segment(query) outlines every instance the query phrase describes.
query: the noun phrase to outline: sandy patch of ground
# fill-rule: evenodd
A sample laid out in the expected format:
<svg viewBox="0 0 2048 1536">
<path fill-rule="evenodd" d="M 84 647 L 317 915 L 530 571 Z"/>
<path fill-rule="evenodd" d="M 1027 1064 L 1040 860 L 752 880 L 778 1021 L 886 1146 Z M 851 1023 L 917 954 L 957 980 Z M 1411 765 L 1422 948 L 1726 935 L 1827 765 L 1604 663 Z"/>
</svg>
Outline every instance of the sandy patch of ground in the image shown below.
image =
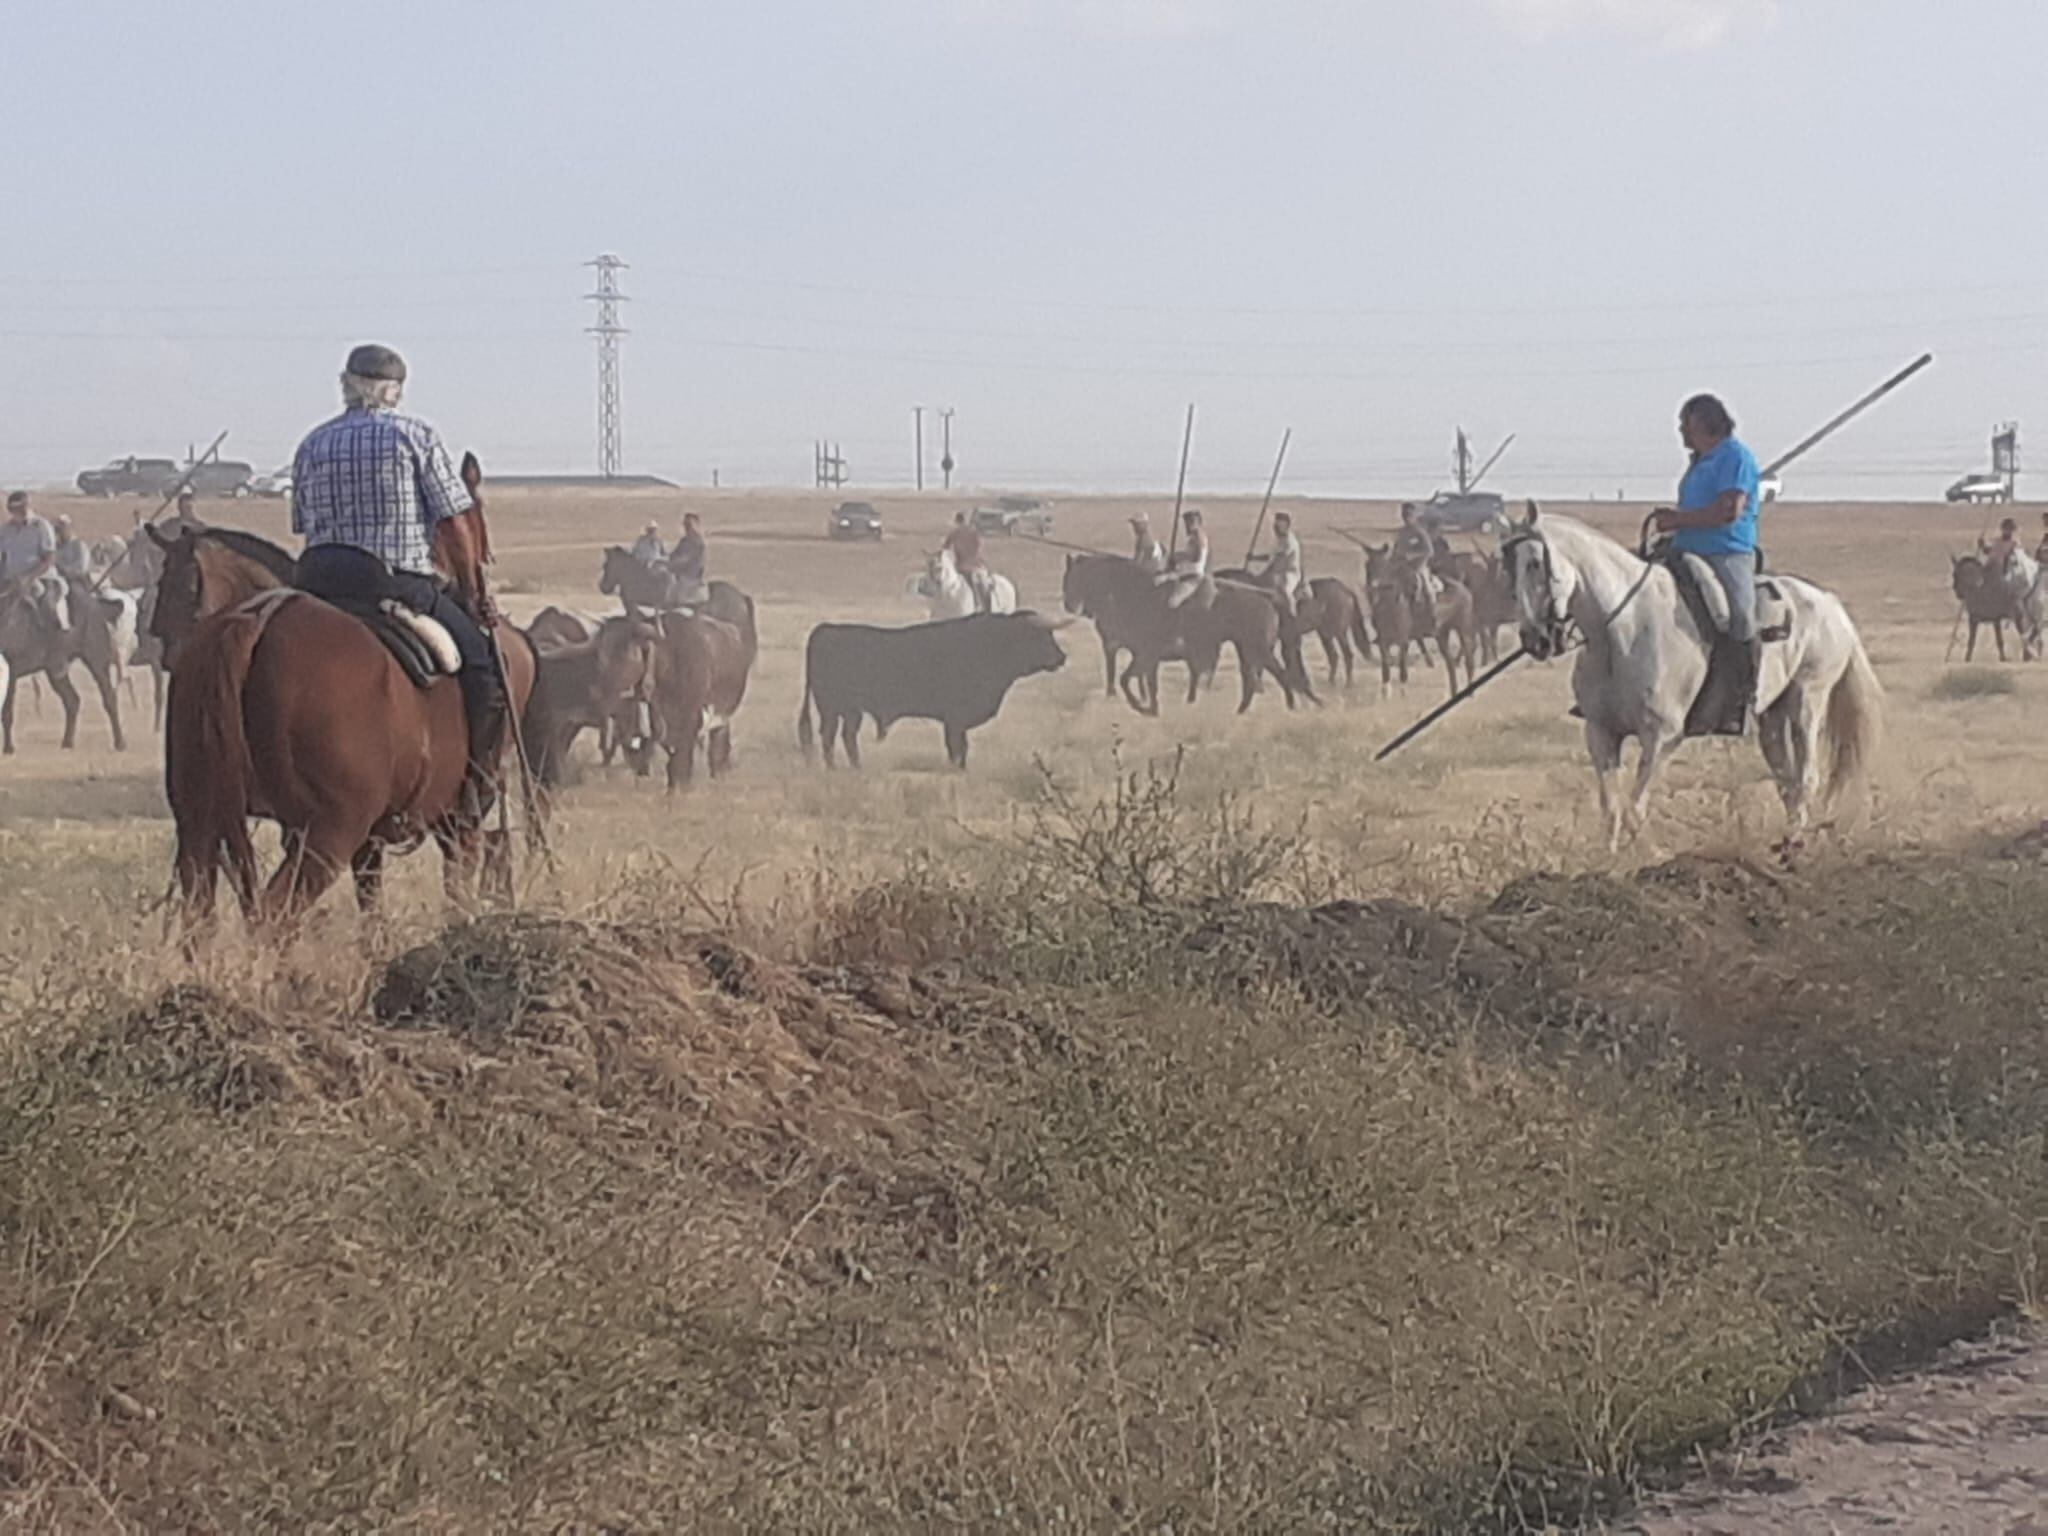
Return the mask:
<svg viewBox="0 0 2048 1536">
<path fill-rule="evenodd" d="M 1788 1427 L 1714 1471 L 1706 1482 L 1651 1501 L 1624 1530 L 1640 1536 L 1757 1536 L 1763 1533 L 1840 1533 L 1880 1531 L 2048 1536 L 2048 1340 L 2037 1334 L 1953 1346 L 1929 1370 L 1867 1388 L 1824 1417 Z"/>
</svg>

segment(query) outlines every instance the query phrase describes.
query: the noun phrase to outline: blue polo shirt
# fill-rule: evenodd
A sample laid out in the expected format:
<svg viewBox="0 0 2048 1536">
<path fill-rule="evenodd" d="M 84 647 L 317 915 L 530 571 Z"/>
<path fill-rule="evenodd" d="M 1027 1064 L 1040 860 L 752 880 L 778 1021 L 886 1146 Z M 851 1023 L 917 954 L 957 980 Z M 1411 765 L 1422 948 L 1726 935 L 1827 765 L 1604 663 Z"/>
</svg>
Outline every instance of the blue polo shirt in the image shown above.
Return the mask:
<svg viewBox="0 0 2048 1536">
<path fill-rule="evenodd" d="M 1735 522 L 1710 528 L 1679 529 L 1672 538 L 1675 549 L 1703 555 L 1754 552 L 1758 546 L 1759 468 L 1751 451 L 1732 436 L 1691 464 L 1679 484 L 1677 507 L 1688 512 L 1712 506 L 1726 491 L 1741 490 L 1745 498 L 1742 514 Z"/>
</svg>

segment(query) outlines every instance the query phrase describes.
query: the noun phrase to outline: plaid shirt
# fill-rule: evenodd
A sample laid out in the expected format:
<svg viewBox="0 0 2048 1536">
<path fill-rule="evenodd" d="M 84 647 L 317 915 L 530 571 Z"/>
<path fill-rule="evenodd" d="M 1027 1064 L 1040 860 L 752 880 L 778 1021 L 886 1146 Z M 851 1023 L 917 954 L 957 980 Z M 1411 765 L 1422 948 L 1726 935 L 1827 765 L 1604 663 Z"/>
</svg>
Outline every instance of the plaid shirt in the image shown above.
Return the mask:
<svg viewBox="0 0 2048 1536">
<path fill-rule="evenodd" d="M 432 575 L 431 533 L 436 524 L 470 509 L 473 503 L 433 428 L 423 421 L 390 411 L 354 408 L 314 429 L 300 446 L 294 461 L 292 527 L 310 547 L 344 544 L 379 556 L 395 571 Z"/>
</svg>

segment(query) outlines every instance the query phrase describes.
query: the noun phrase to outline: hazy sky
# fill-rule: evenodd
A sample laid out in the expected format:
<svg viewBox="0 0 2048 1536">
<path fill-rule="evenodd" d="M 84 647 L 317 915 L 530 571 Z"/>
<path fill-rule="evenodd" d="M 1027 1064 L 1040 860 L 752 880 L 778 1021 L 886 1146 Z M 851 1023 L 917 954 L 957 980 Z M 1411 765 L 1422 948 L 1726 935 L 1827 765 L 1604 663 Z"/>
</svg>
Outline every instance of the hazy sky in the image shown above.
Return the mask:
<svg viewBox="0 0 2048 1536">
<path fill-rule="evenodd" d="M 962 478 L 977 485 L 1170 486 L 1184 404 L 1197 401 L 1196 488 L 1260 484 L 1284 426 L 1295 428 L 1290 490 L 1422 494 L 1442 482 L 1455 423 L 1486 443 L 1518 431 L 1499 488 L 1563 494 L 1660 491 L 1679 468 L 1673 408 L 1692 389 L 1719 389 L 1766 457 L 1923 348 L 1940 359 L 1907 393 L 1794 472 L 1789 493 L 1931 494 L 1985 458 L 1989 424 L 2016 415 L 2048 443 L 2048 4 L 2033 0 L 847 0 L 608 5 L 0 2 L 0 481 L 56 480 L 122 452 L 172 453 L 230 427 L 229 453 L 270 468 L 334 405 L 337 363 L 354 340 L 387 340 L 413 363 L 412 405 L 501 471 L 594 466 L 594 367 L 582 260 L 609 249 L 631 261 L 624 367 L 627 468 L 729 484 L 807 481 L 813 437 L 838 438 L 862 484 L 909 481 L 912 404 L 954 407 Z"/>
</svg>

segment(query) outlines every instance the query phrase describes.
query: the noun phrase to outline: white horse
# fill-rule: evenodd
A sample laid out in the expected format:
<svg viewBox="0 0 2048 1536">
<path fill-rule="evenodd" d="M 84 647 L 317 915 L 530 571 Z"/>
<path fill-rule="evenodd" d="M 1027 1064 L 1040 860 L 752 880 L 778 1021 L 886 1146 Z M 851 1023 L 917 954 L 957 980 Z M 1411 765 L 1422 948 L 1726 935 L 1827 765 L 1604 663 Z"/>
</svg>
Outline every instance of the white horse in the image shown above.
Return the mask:
<svg viewBox="0 0 2048 1536">
<path fill-rule="evenodd" d="M 928 557 L 925 574 L 915 579 L 912 588 L 914 595 L 928 604 L 930 617 L 935 620 L 969 616 L 980 610 L 973 586 L 958 570 L 951 550 L 943 549 Z M 989 611 L 996 614 L 1011 614 L 1016 608 L 1015 585 L 1007 578 L 991 571 L 987 575 L 989 590 Z"/>
<path fill-rule="evenodd" d="M 1568 518 L 1541 515 L 1532 501 L 1526 521 L 1503 538 L 1502 553 L 1516 605 L 1523 646 L 1539 661 L 1564 653 L 1574 627 L 1585 641 L 1574 668 L 1573 687 L 1597 781 L 1611 849 L 1619 846 L 1625 815 L 1639 831 L 1657 770 L 1684 736 L 1687 713 L 1707 677 L 1710 646 L 1667 567 L 1644 560 L 1600 532 Z M 1882 690 L 1849 616 L 1838 597 L 1795 577 L 1769 576 L 1789 612 L 1789 636 L 1765 645 L 1757 691 L 1759 740 L 1796 836 L 1817 805 L 1824 807 L 1866 771 L 1882 730 Z M 1634 791 L 1625 807 L 1615 793 L 1623 741 L 1635 737 L 1639 755 Z"/>
</svg>

